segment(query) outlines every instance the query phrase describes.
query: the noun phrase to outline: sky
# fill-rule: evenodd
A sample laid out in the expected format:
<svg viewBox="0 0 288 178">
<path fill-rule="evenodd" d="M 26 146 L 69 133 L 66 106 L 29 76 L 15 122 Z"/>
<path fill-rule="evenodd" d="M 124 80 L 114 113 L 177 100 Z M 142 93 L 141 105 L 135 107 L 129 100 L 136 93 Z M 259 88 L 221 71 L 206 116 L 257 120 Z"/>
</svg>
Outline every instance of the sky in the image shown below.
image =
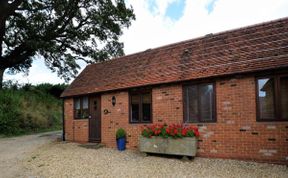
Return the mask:
<svg viewBox="0 0 288 178">
<path fill-rule="evenodd" d="M 130 54 L 165 45 L 181 41 L 203 36 L 207 34 L 220 32 L 247 26 L 280 18 L 288 17 L 288 0 L 125 0 L 128 6 L 132 6 L 136 15 L 136 19 L 128 29 L 124 29 L 120 41 L 124 43 L 124 50 L 125 54 Z M 36 59 L 33 63 L 28 76 L 21 73 L 14 75 L 4 74 L 4 80 L 12 80 L 21 83 L 30 83 L 34 84 L 45 83 L 62 83 L 65 81 L 58 77 L 56 73 L 52 73 L 44 64 L 42 59 Z M 86 66 L 82 64 L 83 68 Z"/>
</svg>

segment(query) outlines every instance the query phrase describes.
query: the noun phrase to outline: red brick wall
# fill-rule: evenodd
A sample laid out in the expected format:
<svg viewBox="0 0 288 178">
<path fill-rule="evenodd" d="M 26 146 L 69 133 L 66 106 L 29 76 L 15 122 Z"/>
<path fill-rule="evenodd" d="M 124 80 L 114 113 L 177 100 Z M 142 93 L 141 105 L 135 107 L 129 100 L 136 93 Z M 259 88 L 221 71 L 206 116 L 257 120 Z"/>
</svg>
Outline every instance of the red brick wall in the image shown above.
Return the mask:
<svg viewBox="0 0 288 178">
<path fill-rule="evenodd" d="M 101 98 L 101 104 L 102 110 L 107 109 L 110 113 L 105 115 L 102 111 L 102 125 L 101 130 L 102 134 L 102 143 L 106 144 L 107 146 L 114 147 L 116 146 L 115 139 L 115 134 L 118 128 L 122 127 L 126 130 L 127 134 L 127 148 L 137 148 L 138 142 L 138 138 L 140 134 L 142 124 L 129 124 L 129 107 L 128 105 L 129 101 L 129 97 L 128 92 L 114 92 L 116 93 L 103 94 Z M 153 119 L 153 123 L 174 123 L 176 122 L 179 123 L 183 121 L 179 119 L 183 117 L 182 106 L 182 91 L 181 86 L 171 86 L 169 87 L 160 87 L 152 89 L 152 105 Z M 112 107 L 111 100 L 112 96 L 116 96 L 116 105 Z"/>
<path fill-rule="evenodd" d="M 73 99 L 71 98 L 67 98 L 69 99 L 65 99 L 64 104 L 64 110 L 65 128 L 65 137 L 67 141 L 84 142 L 88 142 L 88 121 L 87 119 L 79 120 L 74 120 L 73 107 Z"/>
<path fill-rule="evenodd" d="M 288 163 L 288 122 L 256 122 L 256 109 L 255 86 L 255 81 L 254 77 L 247 77 L 240 79 L 234 79 L 234 78 L 216 81 L 216 93 L 217 123 L 202 123 L 196 124 L 199 128 L 201 136 L 199 139 L 198 156 L 207 157 L 229 158 L 251 160 L 269 162 Z M 138 140 L 140 133 L 142 124 L 129 124 L 129 97 L 128 92 L 120 92 L 106 93 L 101 96 L 101 104 L 102 110 L 107 109 L 110 113 L 105 115 L 102 111 L 102 143 L 110 147 L 116 147 L 115 135 L 117 128 L 121 127 L 127 130 L 127 148 L 133 149 L 137 148 Z M 153 123 L 181 123 L 183 120 L 182 89 L 182 85 L 172 85 L 168 86 L 161 86 L 153 88 L 152 93 L 152 97 Z M 67 140 L 73 140 L 71 137 L 71 120 L 68 119 L 65 123 Z M 73 100 L 65 100 L 65 116 L 71 117 L 71 104 Z M 112 107 L 111 100 L 112 96 L 116 96 L 116 105 Z M 82 133 L 81 127 L 74 134 Z M 87 128 L 83 127 L 83 132 L 88 133 Z M 79 141 L 77 136 L 74 135 L 74 141 Z M 80 134 L 79 138 L 84 138 L 83 134 Z"/>
<path fill-rule="evenodd" d="M 248 78 L 238 79 L 230 79 L 218 81 L 216 83 L 217 122 L 212 124 L 203 124 L 199 127 L 201 134 L 198 151 L 200 156 L 229 158 L 254 160 L 269 162 L 280 162 L 287 163 L 288 155 L 288 141 L 286 140 L 288 137 L 288 122 L 256 122 L 256 105 L 255 80 L 253 76 Z"/>
<path fill-rule="evenodd" d="M 128 93 L 126 92 L 116 92 L 118 93 L 105 94 L 101 96 L 101 109 L 102 111 L 106 109 L 110 112 L 107 115 L 102 112 L 101 117 L 102 117 L 101 136 L 102 136 L 101 141 L 108 146 L 113 147 L 117 146 L 116 145 L 115 141 L 116 139 L 115 135 L 117 128 L 122 127 L 130 134 L 133 129 L 133 126 L 129 126 L 128 121 L 128 114 L 129 116 L 128 109 L 129 111 L 128 104 Z M 116 97 L 116 105 L 112 106 L 111 100 L 113 95 L 114 96 Z M 128 147 L 130 146 L 129 144 Z"/>
</svg>

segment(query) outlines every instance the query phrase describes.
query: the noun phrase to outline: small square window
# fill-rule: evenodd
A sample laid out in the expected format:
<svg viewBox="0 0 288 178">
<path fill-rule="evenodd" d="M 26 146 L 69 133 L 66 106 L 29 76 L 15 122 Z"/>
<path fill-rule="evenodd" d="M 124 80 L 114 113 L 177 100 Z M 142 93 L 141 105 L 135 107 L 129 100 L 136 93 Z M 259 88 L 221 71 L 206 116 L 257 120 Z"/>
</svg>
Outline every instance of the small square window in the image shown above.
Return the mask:
<svg viewBox="0 0 288 178">
<path fill-rule="evenodd" d="M 183 89 L 184 95 L 184 118 L 185 122 L 190 122 L 194 123 L 203 122 L 216 122 L 215 114 L 214 89 L 214 84 L 210 83 L 206 83 L 208 84 L 197 84 L 184 86 L 184 91 Z"/>
<path fill-rule="evenodd" d="M 281 77 L 280 80 L 280 90 L 281 106 L 281 115 L 283 119 L 288 120 L 288 76 L 284 77 Z"/>
<path fill-rule="evenodd" d="M 146 91 L 140 90 L 142 91 L 130 92 L 130 122 L 133 123 L 147 123 L 152 122 L 152 114 L 151 109 L 152 111 L 152 106 L 151 91 Z"/>
<path fill-rule="evenodd" d="M 264 120 L 270 120 L 274 118 L 275 118 L 274 98 L 274 79 L 272 78 L 264 78 L 258 80 L 258 94 L 259 106 L 259 110 L 260 118 L 262 118 Z"/>
<path fill-rule="evenodd" d="M 74 118 L 77 119 L 87 119 L 89 116 L 89 100 L 88 96 L 86 96 L 82 97 L 74 98 Z"/>
<path fill-rule="evenodd" d="M 274 75 L 269 76 L 256 78 L 257 98 L 257 121 L 288 121 L 288 78 L 287 74 L 283 75 L 278 74 Z"/>
</svg>

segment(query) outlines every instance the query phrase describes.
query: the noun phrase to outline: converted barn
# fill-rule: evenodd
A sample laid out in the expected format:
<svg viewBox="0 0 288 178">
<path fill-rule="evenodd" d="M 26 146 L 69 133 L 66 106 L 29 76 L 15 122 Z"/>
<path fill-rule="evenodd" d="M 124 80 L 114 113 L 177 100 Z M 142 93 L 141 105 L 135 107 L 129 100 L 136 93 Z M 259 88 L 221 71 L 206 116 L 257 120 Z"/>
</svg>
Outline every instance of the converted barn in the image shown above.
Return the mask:
<svg viewBox="0 0 288 178">
<path fill-rule="evenodd" d="M 137 149 L 141 126 L 153 123 L 183 123 L 195 125 L 199 128 L 201 134 L 198 143 L 198 156 L 250 160 L 254 160 L 263 162 L 288 163 L 288 18 L 281 19 L 229 31 L 223 32 L 160 47 L 96 64 L 88 65 L 62 94 L 64 101 L 64 114 L 65 136 L 66 140 L 78 142 L 100 142 L 110 147 L 115 147 L 115 131 L 121 127 L 127 130 L 127 147 L 131 149 Z"/>
</svg>

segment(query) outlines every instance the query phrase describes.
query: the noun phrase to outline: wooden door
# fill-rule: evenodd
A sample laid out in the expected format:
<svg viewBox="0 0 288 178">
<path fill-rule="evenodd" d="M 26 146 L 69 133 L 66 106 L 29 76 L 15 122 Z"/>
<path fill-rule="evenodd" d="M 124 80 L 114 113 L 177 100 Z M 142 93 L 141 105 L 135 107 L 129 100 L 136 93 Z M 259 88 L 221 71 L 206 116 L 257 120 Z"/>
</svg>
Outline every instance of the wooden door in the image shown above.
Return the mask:
<svg viewBox="0 0 288 178">
<path fill-rule="evenodd" d="M 91 95 L 89 99 L 90 101 L 90 108 L 89 125 L 89 142 L 101 142 L 101 97 L 96 95 L 92 96 Z"/>
</svg>

